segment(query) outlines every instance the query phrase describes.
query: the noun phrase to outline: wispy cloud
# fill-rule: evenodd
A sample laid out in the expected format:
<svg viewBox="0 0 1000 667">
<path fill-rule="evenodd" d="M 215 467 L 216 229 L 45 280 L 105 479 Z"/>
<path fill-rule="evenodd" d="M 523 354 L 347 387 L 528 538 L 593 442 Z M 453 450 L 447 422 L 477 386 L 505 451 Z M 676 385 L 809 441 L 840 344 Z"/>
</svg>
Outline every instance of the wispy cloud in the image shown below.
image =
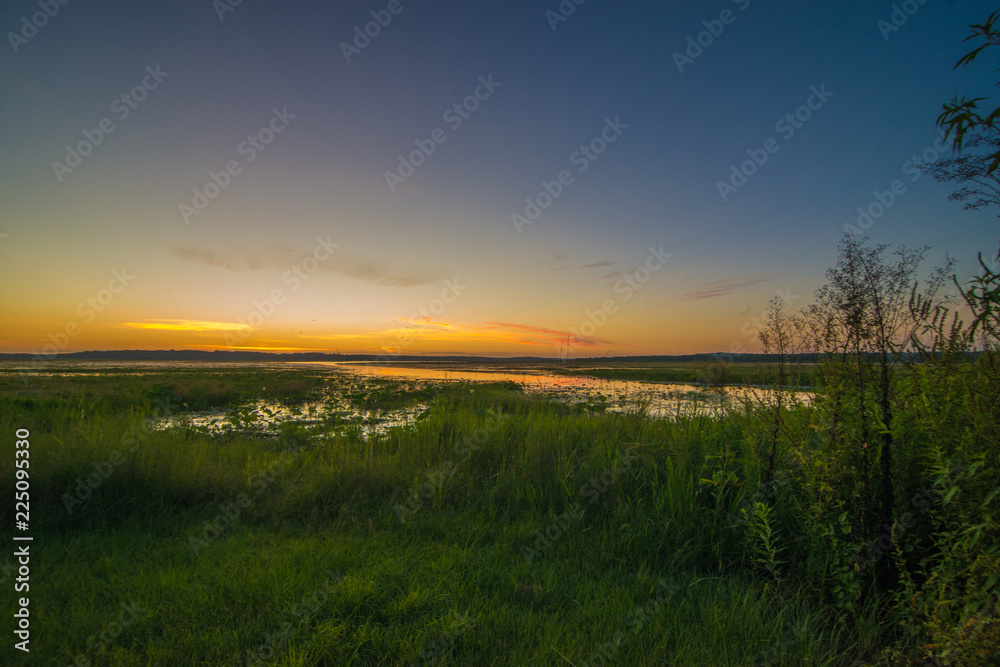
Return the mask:
<svg viewBox="0 0 1000 667">
<path fill-rule="evenodd" d="M 442 320 L 431 317 L 413 319 L 399 318 L 395 321 L 403 326 L 394 326 L 383 330 L 366 332 L 363 337 L 370 340 L 380 340 L 386 346 L 385 340 L 397 340 L 403 336 L 412 337 L 413 341 L 430 342 L 463 342 L 473 341 L 483 343 L 502 343 L 515 345 L 553 347 L 571 339 L 576 347 L 589 347 L 612 344 L 610 341 L 596 337 L 577 337 L 569 332 L 544 327 L 497 321 L 470 323 L 464 323 L 451 320 Z"/>
<path fill-rule="evenodd" d="M 307 260 L 314 261 L 312 253 L 289 247 L 276 247 L 260 250 L 244 250 L 228 251 L 212 249 L 185 247 L 175 247 L 170 250 L 174 256 L 185 261 L 236 271 L 252 271 L 264 269 L 286 270 Z M 327 259 L 318 263 L 315 272 L 349 276 L 371 284 L 389 287 L 409 287 L 423 285 L 442 278 L 440 274 L 428 270 L 394 267 L 384 260 L 347 254 L 338 250 Z"/>
<path fill-rule="evenodd" d="M 123 326 L 131 328 L 154 330 L 197 332 L 202 331 L 236 331 L 246 326 L 236 323 L 184 320 L 175 320 L 148 320 L 140 322 L 123 322 Z"/>
<path fill-rule="evenodd" d="M 594 336 L 588 337 L 577 335 L 567 331 L 540 326 L 497 321 L 481 322 L 462 322 L 428 316 L 413 319 L 403 317 L 394 319 L 386 328 L 352 333 L 298 333 L 279 339 L 250 341 L 232 349 L 268 351 L 308 351 L 325 348 L 320 341 L 328 341 L 368 343 L 385 350 L 393 350 L 404 336 L 422 344 L 470 343 L 501 343 L 509 345 L 552 348 L 570 340 L 575 348 L 589 348 L 615 344 L 611 341 Z M 133 329 L 183 333 L 206 333 L 242 330 L 246 325 L 236 323 L 175 319 L 151 319 L 134 322 L 123 322 L 122 326 Z M 221 347 L 216 343 L 190 343 L 190 347 L 200 349 L 215 349 Z M 298 342 L 320 346 L 308 347 L 295 346 Z"/>
<path fill-rule="evenodd" d="M 767 274 L 762 276 L 726 279 L 707 283 L 701 286 L 701 289 L 686 293 L 676 298 L 676 300 L 683 301 L 695 301 L 723 296 L 742 288 L 771 280 L 779 274 Z"/>
<path fill-rule="evenodd" d="M 549 269 L 550 272 L 573 271 L 578 271 L 592 269 L 603 269 L 616 266 L 615 262 L 608 259 L 589 262 L 584 264 L 564 263 L 570 257 L 566 253 L 558 252 L 550 252 L 550 257 L 552 265 Z M 592 280 L 589 278 L 581 278 L 581 280 L 587 281 Z M 620 276 L 620 271 L 613 273 Z M 604 279 L 603 275 L 600 279 Z"/>
<path fill-rule="evenodd" d="M 600 345 L 613 344 L 612 341 L 596 337 L 575 337 L 569 332 L 534 326 L 503 322 L 486 322 L 484 326 L 499 333 L 506 333 L 514 337 L 522 344 L 545 345 L 555 345 L 572 338 L 574 345 L 578 347 L 589 347 Z"/>
<path fill-rule="evenodd" d="M 326 350 L 313 348 L 291 347 L 279 345 L 236 345 L 221 347 L 217 345 L 194 344 L 189 346 L 196 349 L 210 350 L 239 351 L 265 352 L 282 353 L 307 352 L 326 352 Z"/>
</svg>

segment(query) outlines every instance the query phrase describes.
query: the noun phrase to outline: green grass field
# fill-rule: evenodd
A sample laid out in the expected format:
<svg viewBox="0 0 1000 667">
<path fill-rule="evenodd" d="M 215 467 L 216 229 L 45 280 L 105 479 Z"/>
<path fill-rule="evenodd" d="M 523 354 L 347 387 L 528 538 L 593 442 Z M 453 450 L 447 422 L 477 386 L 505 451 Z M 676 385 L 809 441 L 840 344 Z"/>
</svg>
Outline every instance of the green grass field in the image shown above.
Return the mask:
<svg viewBox="0 0 1000 667">
<path fill-rule="evenodd" d="M 819 439 L 822 407 L 785 411 L 772 496 L 760 492 L 773 411 L 748 407 L 722 418 L 652 419 L 637 413 L 595 413 L 526 395 L 515 384 L 457 384 L 414 387 L 385 381 L 360 384 L 316 371 L 219 371 L 36 377 L 26 384 L 15 374 L 0 375 L 0 430 L 11 444 L 0 462 L 0 476 L 14 480 L 14 431 L 30 430 L 30 655 L 15 650 L 8 631 L 2 664 L 119 665 L 660 665 L 844 665 L 917 659 L 930 639 L 958 641 L 945 628 L 926 641 L 917 631 L 930 632 L 914 601 L 909 612 L 899 595 L 928 596 L 932 589 L 917 580 L 891 594 L 872 592 L 871 569 L 856 564 L 844 458 L 826 451 Z M 384 412 L 416 404 L 429 406 L 413 422 L 366 436 L 352 420 L 288 421 L 267 432 L 238 426 L 228 429 L 150 428 L 151 421 L 210 408 L 233 409 L 259 398 L 293 404 L 345 395 L 373 421 Z M 939 533 L 971 520 L 937 507 L 904 535 L 908 555 L 935 558 Z M 0 578 L 14 608 L 15 559 L 0 556 Z M 979 617 L 996 642 L 995 616 L 977 606 Z M 981 583 L 991 555 L 963 575 Z M 4 526 L 14 526 L 13 502 L 0 507 Z M 924 482 L 916 477 L 902 481 L 901 495 Z M 956 609 L 955 628 L 970 620 Z"/>
</svg>

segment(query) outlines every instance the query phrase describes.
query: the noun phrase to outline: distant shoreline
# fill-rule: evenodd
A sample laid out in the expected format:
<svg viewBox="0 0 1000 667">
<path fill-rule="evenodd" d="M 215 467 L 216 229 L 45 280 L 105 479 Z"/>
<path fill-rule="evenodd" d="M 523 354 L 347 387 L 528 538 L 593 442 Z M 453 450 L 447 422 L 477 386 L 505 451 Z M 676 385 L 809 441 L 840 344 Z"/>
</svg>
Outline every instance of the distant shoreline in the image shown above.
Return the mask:
<svg viewBox="0 0 1000 667">
<path fill-rule="evenodd" d="M 518 356 L 514 357 L 491 356 L 435 355 L 403 355 L 390 357 L 386 355 L 319 353 L 282 353 L 238 351 L 146 350 L 116 350 L 112 351 L 87 351 L 46 355 L 27 353 L 0 353 L 0 361 L 40 361 L 47 363 L 66 361 L 293 361 L 327 361 L 399 363 L 439 363 L 443 362 L 472 363 L 540 363 L 549 364 L 647 362 L 704 362 L 722 360 L 734 363 L 769 363 L 777 360 L 777 355 L 751 353 L 733 354 L 719 352 L 678 355 L 659 355 L 600 357 L 579 357 L 571 358 Z M 818 361 L 818 355 L 813 354 L 787 355 L 786 361 L 802 363 Z"/>
</svg>

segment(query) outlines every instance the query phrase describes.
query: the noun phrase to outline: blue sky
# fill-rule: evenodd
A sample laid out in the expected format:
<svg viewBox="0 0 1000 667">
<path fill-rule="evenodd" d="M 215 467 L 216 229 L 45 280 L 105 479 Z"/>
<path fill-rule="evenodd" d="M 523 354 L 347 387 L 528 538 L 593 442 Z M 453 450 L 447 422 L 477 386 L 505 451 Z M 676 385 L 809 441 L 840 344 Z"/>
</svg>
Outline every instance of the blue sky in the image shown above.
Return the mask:
<svg viewBox="0 0 1000 667">
<path fill-rule="evenodd" d="M 966 212 L 948 198 L 950 187 L 904 171 L 904 163 L 934 144 L 940 104 L 957 93 L 995 95 L 993 61 L 954 71 L 970 23 L 982 21 L 995 7 L 986 2 L 911 1 L 905 23 L 886 33 L 894 3 L 700 2 L 678 8 L 667 3 L 588 0 L 552 27 L 560 2 L 401 2 L 283 3 L 247 0 L 221 15 L 213 2 L 69 2 L 25 42 L 9 36 L 40 10 L 38 2 L 15 0 L 0 7 L 3 153 L 0 181 L 0 277 L 13 288 L 2 295 L 4 351 L 38 350 L 79 316 L 78 304 L 103 290 L 115 269 L 129 268 L 137 277 L 59 350 L 131 348 L 245 348 L 369 352 L 399 347 L 400 331 L 409 330 L 405 353 L 553 354 L 559 339 L 598 319 L 574 354 L 645 354 L 727 350 L 737 340 L 754 350 L 757 343 L 740 333 L 748 313 L 761 310 L 776 290 L 791 290 L 805 302 L 833 263 L 842 230 L 898 178 L 907 189 L 867 231 L 879 243 L 931 246 L 927 266 L 954 255 L 961 274 L 973 271 L 976 253 L 996 248 L 996 212 Z M 780 147 L 724 202 L 717 184 L 772 137 Z M 447 138 L 392 192 L 385 176 L 440 127 Z M 518 232 L 511 220 L 567 169 L 573 179 L 535 221 Z M 294 290 L 281 276 L 316 249 L 318 237 L 337 243 L 339 249 Z M 53 166 L 108 117 L 115 126 L 73 171 L 56 174 Z M 240 169 L 204 210 L 185 220 L 180 210 L 233 160 Z M 627 301 L 617 285 L 662 246 L 670 256 Z M 111 107 L 158 66 L 166 74 L 122 120 Z M 788 137 L 774 124 L 808 102 L 813 87 L 833 93 Z M 602 135 L 608 119 L 618 122 L 619 136 L 581 172 L 572 155 Z M 242 143 L 268 126 L 277 108 L 288 125 L 249 163 Z M 347 62 L 343 47 L 374 13 L 392 20 Z M 713 26 L 717 35 L 679 72 L 674 55 Z M 412 318 L 437 300 L 448 279 L 468 287 L 438 312 Z M 444 118 L 478 90 L 483 98 L 456 129 Z M 277 289 L 286 298 L 269 313 L 261 304 Z M 611 298 L 615 312 L 593 317 Z M 485 96 L 479 77 L 496 83 Z M 260 323 L 240 329 L 258 311 Z"/>
</svg>

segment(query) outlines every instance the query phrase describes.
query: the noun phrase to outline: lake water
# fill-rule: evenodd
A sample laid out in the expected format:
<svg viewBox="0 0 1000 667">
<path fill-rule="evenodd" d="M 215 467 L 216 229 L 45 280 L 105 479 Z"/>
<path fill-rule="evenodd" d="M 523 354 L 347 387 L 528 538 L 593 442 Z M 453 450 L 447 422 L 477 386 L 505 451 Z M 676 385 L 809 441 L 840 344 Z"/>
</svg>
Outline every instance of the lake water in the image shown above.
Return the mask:
<svg viewBox="0 0 1000 667">
<path fill-rule="evenodd" d="M 540 367 L 475 364 L 473 368 L 452 362 L 437 364 L 350 362 L 246 362 L 70 361 L 34 365 L 30 362 L 0 362 L 0 372 L 15 373 L 25 371 L 38 376 L 108 375 L 118 373 L 149 375 L 181 371 L 222 373 L 243 370 L 308 370 L 330 375 L 331 384 L 325 394 L 295 407 L 269 401 L 252 401 L 237 408 L 176 415 L 156 422 L 159 429 L 180 426 L 209 431 L 250 428 L 267 431 L 277 430 L 283 422 L 293 421 L 309 426 L 323 423 L 357 428 L 366 435 L 410 423 L 429 406 L 419 404 L 394 411 L 365 411 L 351 405 L 344 396 L 344 389 L 363 389 L 377 380 L 394 380 L 415 387 L 451 382 L 514 382 L 522 386 L 526 393 L 609 411 L 641 411 L 653 417 L 675 417 L 683 415 L 715 415 L 727 409 L 742 407 L 745 402 L 772 404 L 776 392 L 761 388 L 725 387 L 710 390 L 696 385 L 598 379 L 579 375 L 566 375 Z M 790 392 L 788 398 L 807 405 L 813 396 L 807 392 Z"/>
<path fill-rule="evenodd" d="M 494 367 L 481 370 L 457 369 L 450 363 L 438 368 L 427 365 L 418 367 L 390 364 L 335 362 L 320 362 L 300 365 L 325 367 L 363 377 L 412 380 L 428 382 L 497 382 L 512 381 L 524 387 L 526 393 L 546 395 L 570 402 L 605 403 L 610 411 L 641 410 L 654 417 L 671 417 L 696 414 L 716 414 L 725 409 L 742 406 L 746 400 L 769 403 L 775 399 L 773 390 L 757 388 L 727 387 L 711 390 L 695 385 L 600 379 L 576 375 L 570 376 L 537 369 L 507 370 Z M 791 396 L 793 400 L 806 404 L 812 399 L 808 392 L 793 392 Z"/>
</svg>

